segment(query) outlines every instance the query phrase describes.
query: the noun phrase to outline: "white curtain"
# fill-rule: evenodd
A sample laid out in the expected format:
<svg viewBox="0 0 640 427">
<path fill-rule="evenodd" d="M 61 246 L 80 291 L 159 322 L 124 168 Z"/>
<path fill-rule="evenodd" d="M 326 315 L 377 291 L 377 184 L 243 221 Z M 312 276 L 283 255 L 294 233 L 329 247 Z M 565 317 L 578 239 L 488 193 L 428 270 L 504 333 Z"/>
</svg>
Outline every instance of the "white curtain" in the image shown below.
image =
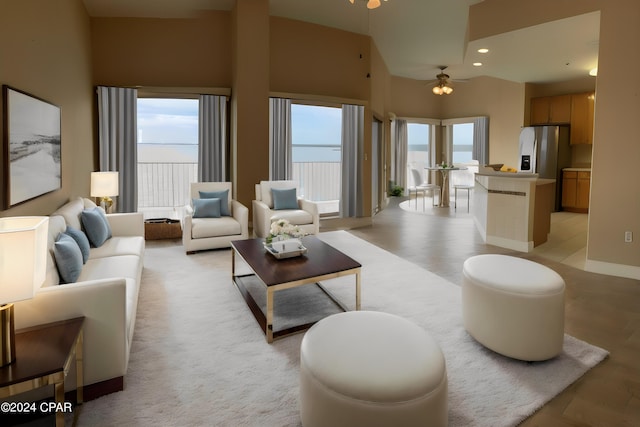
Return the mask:
<svg viewBox="0 0 640 427">
<path fill-rule="evenodd" d="M 489 117 L 479 117 L 474 119 L 473 142 L 473 152 L 472 158 L 478 161 L 479 165 L 484 165 L 488 163 L 489 157 Z"/>
<path fill-rule="evenodd" d="M 137 89 L 99 86 L 97 90 L 98 97 L 99 135 L 99 171 L 119 171 L 119 193 L 116 212 L 137 212 Z"/>
<path fill-rule="evenodd" d="M 226 97 L 222 96 L 208 95 L 199 95 L 199 132 L 198 155 L 198 182 L 222 182 L 227 180 L 226 167 L 227 158 L 226 139 Z"/>
<path fill-rule="evenodd" d="M 363 215 L 362 166 L 364 138 L 364 106 L 348 105 L 344 104 L 342 108 L 342 176 L 340 210 L 341 217 L 357 217 Z"/>
<path fill-rule="evenodd" d="M 407 183 L 407 162 L 408 140 L 408 134 L 407 121 L 405 120 L 398 119 L 394 121 L 393 133 L 392 135 L 394 150 L 394 158 L 392 174 L 392 179 L 396 184 L 404 189 L 406 195 Z"/>
<path fill-rule="evenodd" d="M 269 98 L 270 119 L 269 140 L 270 147 L 269 151 L 270 177 L 271 180 L 288 180 L 292 178 L 293 169 L 292 158 L 292 136 L 291 113 L 291 100 L 282 98 Z"/>
</svg>

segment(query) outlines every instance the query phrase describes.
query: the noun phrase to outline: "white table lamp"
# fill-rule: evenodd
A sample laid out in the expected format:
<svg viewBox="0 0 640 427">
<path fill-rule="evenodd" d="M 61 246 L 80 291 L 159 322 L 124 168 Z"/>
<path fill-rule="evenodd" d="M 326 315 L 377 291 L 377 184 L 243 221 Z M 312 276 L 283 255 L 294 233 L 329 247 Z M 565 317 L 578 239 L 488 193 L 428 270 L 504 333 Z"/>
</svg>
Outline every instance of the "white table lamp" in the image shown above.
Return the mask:
<svg viewBox="0 0 640 427">
<path fill-rule="evenodd" d="M 119 180 L 118 171 L 113 172 L 91 172 L 91 197 L 100 197 L 100 205 L 107 211 L 109 211 L 113 203 L 112 196 L 119 196 Z"/>
<path fill-rule="evenodd" d="M 14 217 L 0 218 L 0 305 L 0 366 L 8 365 L 15 360 L 15 341 L 14 302 L 32 298 L 45 281 L 47 258 L 48 217 Z"/>
</svg>

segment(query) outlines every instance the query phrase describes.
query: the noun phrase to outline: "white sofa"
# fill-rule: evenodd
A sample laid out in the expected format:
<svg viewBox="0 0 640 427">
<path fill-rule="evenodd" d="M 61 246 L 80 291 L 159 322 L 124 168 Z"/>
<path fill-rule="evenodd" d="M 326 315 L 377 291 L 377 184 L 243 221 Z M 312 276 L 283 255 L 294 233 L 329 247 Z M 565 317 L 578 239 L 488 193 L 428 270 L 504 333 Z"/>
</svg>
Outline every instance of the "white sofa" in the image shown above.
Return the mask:
<svg viewBox="0 0 640 427">
<path fill-rule="evenodd" d="M 91 200 L 78 197 L 69 202 L 49 216 L 49 253 L 47 263 L 47 278 L 33 299 L 15 303 L 15 315 L 16 329 L 77 317 L 84 316 L 84 379 L 86 400 L 123 388 L 123 378 L 126 373 L 136 317 L 138 297 L 141 279 L 145 246 L 143 217 L 141 213 L 111 214 L 106 215 L 113 235 L 100 248 L 91 247 L 89 259 L 83 266 L 78 281 L 68 284 L 61 284 L 52 249 L 56 238 L 68 225 L 81 230 L 81 214 L 83 209 L 97 206 Z M 75 376 L 72 369 L 65 385 L 65 390 L 75 389 Z"/>
<path fill-rule="evenodd" d="M 187 254 L 192 254 L 196 251 L 230 247 L 230 241 L 248 239 L 248 219 L 249 213 L 247 207 L 232 198 L 232 182 L 196 182 L 190 184 L 190 193 L 191 199 L 200 199 L 200 192 L 211 192 L 228 191 L 227 199 L 229 214 L 214 218 L 194 218 L 194 211 L 192 203 L 185 207 L 186 213 L 183 222 L 183 245 Z"/>
<path fill-rule="evenodd" d="M 299 186 L 297 181 L 291 180 L 280 180 L 278 181 L 263 181 L 255 185 L 255 200 L 252 201 L 253 213 L 253 230 L 256 237 L 261 238 L 267 237 L 270 231 L 271 223 L 279 219 L 287 219 L 292 225 L 297 225 L 302 232 L 308 234 L 318 234 L 319 230 L 319 213 L 317 203 L 302 198 L 299 194 Z M 288 189 L 295 188 L 298 195 L 298 209 L 282 209 L 278 210 L 274 209 L 274 203 L 271 190 L 274 189 Z"/>
</svg>

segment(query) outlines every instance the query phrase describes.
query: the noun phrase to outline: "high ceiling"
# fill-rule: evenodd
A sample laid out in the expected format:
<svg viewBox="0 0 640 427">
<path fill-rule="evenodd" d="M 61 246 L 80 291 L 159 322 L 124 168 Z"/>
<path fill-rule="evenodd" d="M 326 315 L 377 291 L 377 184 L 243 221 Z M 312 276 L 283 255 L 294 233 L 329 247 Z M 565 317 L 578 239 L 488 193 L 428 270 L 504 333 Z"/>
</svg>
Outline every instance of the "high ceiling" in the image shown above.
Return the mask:
<svg viewBox="0 0 640 427">
<path fill-rule="evenodd" d="M 353 5 L 347 0 L 270 0 L 270 15 L 309 22 L 372 36 L 392 75 L 431 81 L 439 71 L 438 66 L 448 66 L 447 73 L 454 79 L 466 79 L 479 76 L 490 76 L 517 82 L 545 83 L 571 80 L 586 76 L 589 70 L 597 66 L 599 39 L 599 13 L 595 12 L 531 27 L 470 42 L 466 41 L 468 13 L 469 6 L 483 0 L 384 0 L 379 8 L 369 11 L 366 7 L 366 0 L 356 0 Z M 236 0 L 84 0 L 88 13 L 94 17 L 138 17 L 179 18 L 195 16 L 202 10 L 230 10 Z M 490 48 L 489 54 L 478 54 L 477 48 Z M 479 68 L 472 65 L 477 61 L 484 63 Z"/>
</svg>

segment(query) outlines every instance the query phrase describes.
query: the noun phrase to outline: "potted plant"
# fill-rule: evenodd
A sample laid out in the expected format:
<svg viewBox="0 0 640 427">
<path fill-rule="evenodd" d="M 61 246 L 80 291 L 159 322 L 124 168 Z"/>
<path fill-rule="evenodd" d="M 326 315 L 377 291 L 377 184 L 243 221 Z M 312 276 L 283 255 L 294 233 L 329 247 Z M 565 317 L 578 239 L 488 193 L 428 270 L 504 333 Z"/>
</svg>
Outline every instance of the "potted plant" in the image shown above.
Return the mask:
<svg viewBox="0 0 640 427">
<path fill-rule="evenodd" d="M 402 196 L 404 193 L 404 188 L 396 184 L 395 182 L 391 181 L 390 184 L 390 188 L 389 192 L 390 196 Z"/>
</svg>

